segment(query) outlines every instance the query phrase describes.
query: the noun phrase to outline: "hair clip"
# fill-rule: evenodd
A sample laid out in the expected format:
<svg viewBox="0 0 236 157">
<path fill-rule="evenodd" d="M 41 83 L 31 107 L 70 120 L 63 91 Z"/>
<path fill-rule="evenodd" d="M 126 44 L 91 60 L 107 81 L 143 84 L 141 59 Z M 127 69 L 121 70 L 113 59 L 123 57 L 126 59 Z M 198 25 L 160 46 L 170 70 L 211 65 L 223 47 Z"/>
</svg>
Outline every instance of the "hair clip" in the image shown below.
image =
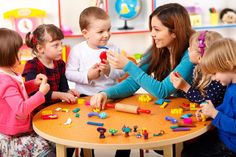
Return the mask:
<svg viewBox="0 0 236 157">
<path fill-rule="evenodd" d="M 198 38 L 199 43 L 198 44 L 198 48 L 200 48 L 201 57 L 202 56 L 203 56 L 205 49 L 206 45 L 205 44 L 205 38 L 207 31 L 202 31 L 204 32 L 201 32 Z"/>
<path fill-rule="evenodd" d="M 37 44 L 37 40 L 36 35 L 33 35 L 32 40 L 33 44 Z"/>
</svg>

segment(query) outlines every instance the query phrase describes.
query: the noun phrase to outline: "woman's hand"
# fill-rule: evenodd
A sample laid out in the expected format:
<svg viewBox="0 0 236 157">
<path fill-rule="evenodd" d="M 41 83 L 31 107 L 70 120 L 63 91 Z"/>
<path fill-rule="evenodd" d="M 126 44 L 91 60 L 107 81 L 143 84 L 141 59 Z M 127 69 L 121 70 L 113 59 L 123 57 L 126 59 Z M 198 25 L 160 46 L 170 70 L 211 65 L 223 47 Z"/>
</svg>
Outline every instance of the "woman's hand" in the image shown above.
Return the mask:
<svg viewBox="0 0 236 157">
<path fill-rule="evenodd" d="M 186 93 L 187 93 L 191 86 L 186 82 L 178 72 L 172 72 L 170 75 L 170 80 L 175 88 L 178 89 L 179 89 L 185 92 Z"/>
<path fill-rule="evenodd" d="M 91 107 L 95 108 L 99 108 L 101 110 L 105 109 L 105 105 L 107 101 L 107 97 L 106 93 L 102 92 L 100 93 L 98 93 L 92 97 L 91 96 L 90 103 Z"/>
<path fill-rule="evenodd" d="M 34 84 L 38 86 L 39 84 L 40 86 L 41 82 L 46 82 L 47 84 L 47 76 L 43 74 L 41 74 L 41 73 L 37 75 L 34 81 Z"/>
<path fill-rule="evenodd" d="M 129 61 L 130 60 L 126 57 L 118 53 L 110 51 L 108 51 L 107 54 L 107 59 L 110 65 L 115 68 L 118 69 L 123 69 L 125 66 Z"/>
</svg>

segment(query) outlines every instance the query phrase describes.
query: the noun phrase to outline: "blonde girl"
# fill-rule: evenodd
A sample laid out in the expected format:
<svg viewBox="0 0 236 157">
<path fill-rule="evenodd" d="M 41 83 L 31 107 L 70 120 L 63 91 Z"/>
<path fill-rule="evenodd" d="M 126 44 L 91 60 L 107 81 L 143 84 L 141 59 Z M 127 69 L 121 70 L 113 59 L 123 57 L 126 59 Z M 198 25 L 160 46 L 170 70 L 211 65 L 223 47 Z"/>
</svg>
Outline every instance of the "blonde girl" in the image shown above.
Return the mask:
<svg viewBox="0 0 236 157">
<path fill-rule="evenodd" d="M 190 60 L 193 64 L 197 64 L 196 65 L 193 72 L 193 82 L 192 86 L 187 82 L 177 73 L 172 73 L 170 78 L 172 83 L 174 87 L 183 91 L 186 98 L 193 102 L 200 103 L 201 103 L 207 100 L 211 100 L 215 105 L 219 105 L 222 101 L 224 96 L 225 91 L 225 87 L 224 86 L 220 84 L 220 82 L 214 80 L 212 81 L 210 75 L 203 75 L 200 68 L 199 64 L 204 57 L 207 52 L 206 51 L 210 46 L 212 43 L 218 39 L 222 38 L 222 37 L 219 33 L 212 31 L 199 31 L 201 32 L 197 32 L 191 36 L 190 41 L 189 54 Z"/>
<path fill-rule="evenodd" d="M 236 157 L 236 61 L 236 43 L 233 39 L 224 38 L 226 39 L 221 39 L 212 44 L 201 61 L 200 65 L 204 73 L 212 75 L 212 80 L 218 81 L 223 85 L 227 86 L 224 98 L 222 104 L 215 108 L 215 104 L 211 101 L 207 101 L 203 106 L 202 104 L 200 109 L 196 112 L 198 118 L 201 113 L 211 118 L 213 118 L 212 123 L 216 128 L 217 132 L 215 134 L 213 133 L 192 144 L 185 147 L 182 153 L 182 157 L 202 157 L 207 155 L 209 156 L 213 156 Z M 214 95 L 217 97 L 219 95 Z"/>
</svg>

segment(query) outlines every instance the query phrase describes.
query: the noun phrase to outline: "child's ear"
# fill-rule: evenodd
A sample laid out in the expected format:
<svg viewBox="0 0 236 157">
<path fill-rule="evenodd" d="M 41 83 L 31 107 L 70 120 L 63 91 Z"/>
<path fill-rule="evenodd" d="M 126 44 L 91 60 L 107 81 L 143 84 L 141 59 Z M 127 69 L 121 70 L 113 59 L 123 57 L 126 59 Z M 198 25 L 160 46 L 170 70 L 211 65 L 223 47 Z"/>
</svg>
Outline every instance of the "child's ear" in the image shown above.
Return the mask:
<svg viewBox="0 0 236 157">
<path fill-rule="evenodd" d="M 198 65 L 201 61 L 202 57 L 200 54 L 197 58 L 197 63 Z"/>
<path fill-rule="evenodd" d="M 84 36 L 85 39 L 88 39 L 89 35 L 88 37 L 88 33 L 87 29 L 84 29 L 81 31 L 83 36 Z"/>
<path fill-rule="evenodd" d="M 44 47 L 41 45 L 36 45 L 36 49 L 39 54 L 42 54 L 44 51 Z"/>
</svg>

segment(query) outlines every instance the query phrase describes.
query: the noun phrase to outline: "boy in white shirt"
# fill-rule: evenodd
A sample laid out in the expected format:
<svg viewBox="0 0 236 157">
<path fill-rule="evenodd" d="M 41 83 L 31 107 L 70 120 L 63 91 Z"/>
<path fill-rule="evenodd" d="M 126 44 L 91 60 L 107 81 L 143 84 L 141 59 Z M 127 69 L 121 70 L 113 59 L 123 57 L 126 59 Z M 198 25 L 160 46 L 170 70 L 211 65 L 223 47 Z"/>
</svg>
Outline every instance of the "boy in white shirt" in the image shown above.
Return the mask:
<svg viewBox="0 0 236 157">
<path fill-rule="evenodd" d="M 102 9 L 97 7 L 89 7 L 81 12 L 79 23 L 82 34 L 86 40 L 85 41 L 74 46 L 71 51 L 69 56 L 67 65 L 66 70 L 66 75 L 67 79 L 71 81 L 76 83 L 76 89 L 83 95 L 87 95 L 91 96 L 116 84 L 117 83 L 117 79 L 121 77 L 125 73 L 121 70 L 112 69 L 106 59 L 101 61 L 100 56 L 101 52 L 108 48 L 107 51 L 111 51 L 120 52 L 119 48 L 118 48 L 113 45 L 107 43 L 110 38 L 111 34 L 110 30 L 111 28 L 111 22 L 109 17 L 106 12 Z"/>
</svg>

